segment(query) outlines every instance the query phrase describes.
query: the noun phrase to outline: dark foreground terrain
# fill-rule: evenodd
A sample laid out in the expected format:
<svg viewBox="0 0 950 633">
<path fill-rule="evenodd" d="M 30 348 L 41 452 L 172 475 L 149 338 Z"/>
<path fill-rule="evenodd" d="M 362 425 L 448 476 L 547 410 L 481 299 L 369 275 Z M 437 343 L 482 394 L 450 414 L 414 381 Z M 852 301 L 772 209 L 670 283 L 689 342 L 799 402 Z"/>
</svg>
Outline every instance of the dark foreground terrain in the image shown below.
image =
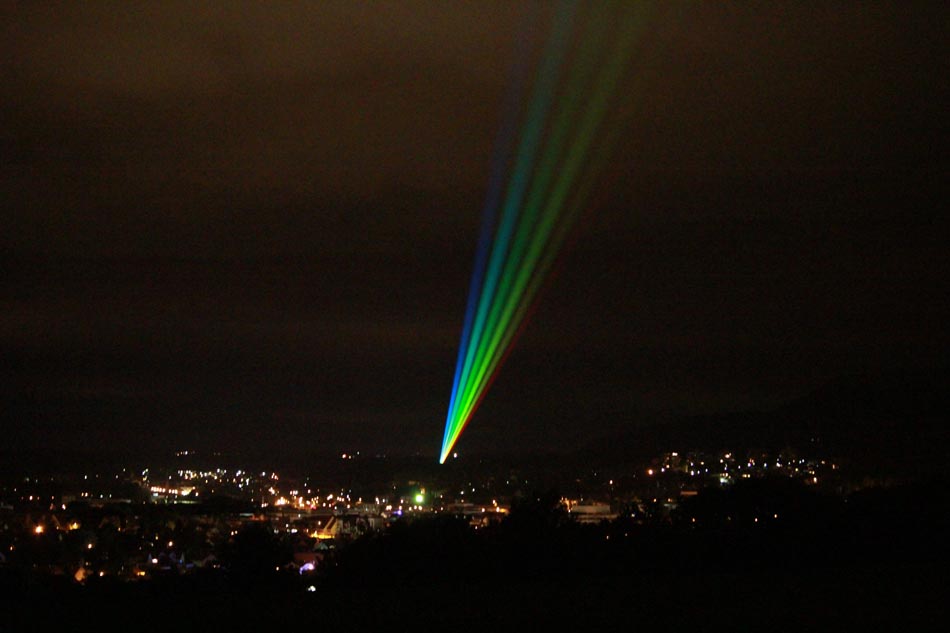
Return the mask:
<svg viewBox="0 0 950 633">
<path fill-rule="evenodd" d="M 445 516 L 396 524 L 335 551 L 314 575 L 275 571 L 271 560 L 254 552 L 222 569 L 186 576 L 157 577 L 137 584 L 95 578 L 81 585 L 63 577 L 44 577 L 4 570 L 1 631 L 104 630 L 276 630 L 288 627 L 409 630 L 428 630 L 436 626 L 459 630 L 622 627 L 633 629 L 832 630 L 940 630 L 945 614 L 948 583 L 945 537 L 948 526 L 944 483 L 917 484 L 832 497 L 782 483 L 766 483 L 700 494 L 662 523 L 643 524 L 627 517 L 596 525 L 579 525 L 568 517 L 552 492 L 523 499 L 502 523 L 477 530 L 461 519 Z"/>
<path fill-rule="evenodd" d="M 825 568 L 809 571 L 715 571 L 606 575 L 547 574 L 531 578 L 442 582 L 437 578 L 411 585 L 397 584 L 365 590 L 326 588 L 317 593 L 283 591 L 275 587 L 244 589 L 182 583 L 175 586 L 75 588 L 65 591 L 38 590 L 30 593 L 29 601 L 4 605 L 4 631 L 101 630 L 271 630 L 287 626 L 364 628 L 376 625 L 398 630 L 445 625 L 464 630 L 508 626 L 527 627 L 565 625 L 580 627 L 606 626 L 653 627 L 748 630 L 940 630 L 946 611 L 947 571 L 934 562 Z"/>
</svg>

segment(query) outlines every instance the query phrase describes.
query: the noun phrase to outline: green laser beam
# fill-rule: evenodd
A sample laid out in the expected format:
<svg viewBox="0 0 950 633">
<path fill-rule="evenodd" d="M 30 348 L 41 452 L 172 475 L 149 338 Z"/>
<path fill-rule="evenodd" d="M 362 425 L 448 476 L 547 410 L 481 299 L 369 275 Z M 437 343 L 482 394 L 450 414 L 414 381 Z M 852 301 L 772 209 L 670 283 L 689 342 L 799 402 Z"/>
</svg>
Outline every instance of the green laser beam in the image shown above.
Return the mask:
<svg viewBox="0 0 950 633">
<path fill-rule="evenodd" d="M 571 22 L 576 6 L 575 1 L 561 1 L 554 17 L 552 33 L 545 48 L 538 80 L 535 85 L 516 159 L 486 273 L 473 327 L 470 341 L 476 341 L 481 337 L 487 315 L 514 226 L 538 147 L 542 139 L 543 125 L 555 94 L 557 79 L 571 28 Z M 476 350 L 470 343 L 463 365 L 460 384 L 467 385 Z M 451 417 L 455 420 L 454 408 Z M 458 405 L 454 400 L 452 407 Z"/>
<path fill-rule="evenodd" d="M 626 64 L 626 59 L 642 26 L 641 19 L 627 23 L 614 56 L 599 78 L 595 95 L 584 115 L 571 150 L 548 201 L 539 223 L 530 240 L 524 258 L 514 275 L 513 287 L 504 300 L 500 318 L 501 326 L 494 328 L 488 341 L 480 340 L 477 357 L 479 361 L 472 382 L 467 385 L 462 412 L 463 418 L 468 415 L 477 397 L 477 386 L 483 382 L 492 359 L 500 353 L 500 344 L 507 330 L 517 326 L 512 321 L 512 317 L 532 276 L 549 236 L 557 221 L 558 214 L 594 139 L 594 134 L 606 111 L 609 99 Z"/>
<path fill-rule="evenodd" d="M 617 29 L 612 47 L 603 45 L 614 14 L 606 3 L 597 4 L 579 40 L 576 58 L 568 68 L 561 100 L 549 126 L 545 144 L 541 142 L 567 35 L 567 3 L 559 7 L 531 101 L 490 258 L 478 300 L 474 324 L 467 342 L 461 376 L 453 391 L 440 460 L 444 462 L 496 376 L 539 293 L 574 222 L 585 207 L 598 176 L 619 136 L 617 127 L 603 129 L 621 77 L 644 30 L 651 6 L 641 2 L 628 7 L 616 21 Z M 632 90 L 635 103 L 643 85 L 644 72 L 639 74 Z M 589 83 L 591 97 L 585 101 L 585 88 Z M 603 64 L 598 73 L 595 68 L 604 56 Z"/>
</svg>

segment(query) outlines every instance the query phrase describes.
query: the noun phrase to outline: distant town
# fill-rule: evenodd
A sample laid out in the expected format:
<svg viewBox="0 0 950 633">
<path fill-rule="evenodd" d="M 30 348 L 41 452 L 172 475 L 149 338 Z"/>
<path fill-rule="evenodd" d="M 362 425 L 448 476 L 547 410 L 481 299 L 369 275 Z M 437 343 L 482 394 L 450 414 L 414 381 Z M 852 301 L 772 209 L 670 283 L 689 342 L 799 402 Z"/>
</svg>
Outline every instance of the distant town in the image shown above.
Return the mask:
<svg viewBox="0 0 950 633">
<path fill-rule="evenodd" d="M 243 531 L 265 528 L 280 552 L 273 570 L 303 576 L 317 572 L 337 551 L 362 536 L 383 531 L 395 523 L 445 515 L 462 519 L 475 531 L 503 521 L 513 505 L 539 485 L 513 471 L 462 480 L 443 477 L 428 481 L 417 478 L 396 480 L 375 489 L 330 486 L 315 479 L 244 468 L 146 467 L 105 472 L 27 476 L 3 483 L 0 496 L 0 566 L 27 569 L 30 573 L 68 578 L 77 583 L 105 577 L 129 581 L 227 568 L 229 555 Z M 589 473 L 558 501 L 570 522 L 603 526 L 619 521 L 635 525 L 667 524 L 678 519 L 684 503 L 707 489 L 726 489 L 746 480 L 785 479 L 832 494 L 844 494 L 840 468 L 834 460 L 802 457 L 790 449 L 777 453 L 669 451 L 633 469 Z M 763 512 L 747 520 L 767 522 L 783 520 L 777 512 Z M 372 461 L 356 452 L 339 454 L 341 462 Z M 187 450 L 177 451 L 174 461 L 191 462 L 198 456 Z"/>
</svg>

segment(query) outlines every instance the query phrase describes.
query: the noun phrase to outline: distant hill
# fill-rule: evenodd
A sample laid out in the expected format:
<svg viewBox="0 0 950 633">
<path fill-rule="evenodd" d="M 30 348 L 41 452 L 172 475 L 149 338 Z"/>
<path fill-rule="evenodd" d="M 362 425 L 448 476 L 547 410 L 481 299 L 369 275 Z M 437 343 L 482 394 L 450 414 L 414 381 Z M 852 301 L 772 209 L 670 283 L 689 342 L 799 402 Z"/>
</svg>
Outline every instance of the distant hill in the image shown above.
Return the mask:
<svg viewBox="0 0 950 633">
<path fill-rule="evenodd" d="M 575 454 L 579 460 L 607 465 L 638 462 L 666 451 L 681 450 L 760 449 L 772 451 L 790 447 L 802 452 L 831 456 L 842 460 L 856 473 L 916 476 L 943 471 L 950 454 L 950 369 L 924 373 L 895 373 L 877 377 L 857 377 L 839 380 L 776 409 L 677 418 L 597 441 Z"/>
</svg>

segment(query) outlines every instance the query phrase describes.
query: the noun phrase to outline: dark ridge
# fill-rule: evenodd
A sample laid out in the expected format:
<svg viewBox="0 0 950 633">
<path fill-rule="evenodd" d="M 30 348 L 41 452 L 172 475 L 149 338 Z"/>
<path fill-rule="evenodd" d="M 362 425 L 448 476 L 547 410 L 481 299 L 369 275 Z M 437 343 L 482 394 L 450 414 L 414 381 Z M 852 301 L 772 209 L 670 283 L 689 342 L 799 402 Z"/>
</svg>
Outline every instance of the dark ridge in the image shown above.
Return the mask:
<svg viewBox="0 0 950 633">
<path fill-rule="evenodd" d="M 801 452 L 844 459 L 855 474 L 919 477 L 938 472 L 950 446 L 946 422 L 950 413 L 950 370 L 940 369 L 932 372 L 897 372 L 878 377 L 858 376 L 841 379 L 773 410 L 737 412 L 679 418 L 596 441 L 573 456 L 575 460 L 610 465 L 639 461 L 672 450 L 778 450 L 792 448 Z"/>
</svg>

